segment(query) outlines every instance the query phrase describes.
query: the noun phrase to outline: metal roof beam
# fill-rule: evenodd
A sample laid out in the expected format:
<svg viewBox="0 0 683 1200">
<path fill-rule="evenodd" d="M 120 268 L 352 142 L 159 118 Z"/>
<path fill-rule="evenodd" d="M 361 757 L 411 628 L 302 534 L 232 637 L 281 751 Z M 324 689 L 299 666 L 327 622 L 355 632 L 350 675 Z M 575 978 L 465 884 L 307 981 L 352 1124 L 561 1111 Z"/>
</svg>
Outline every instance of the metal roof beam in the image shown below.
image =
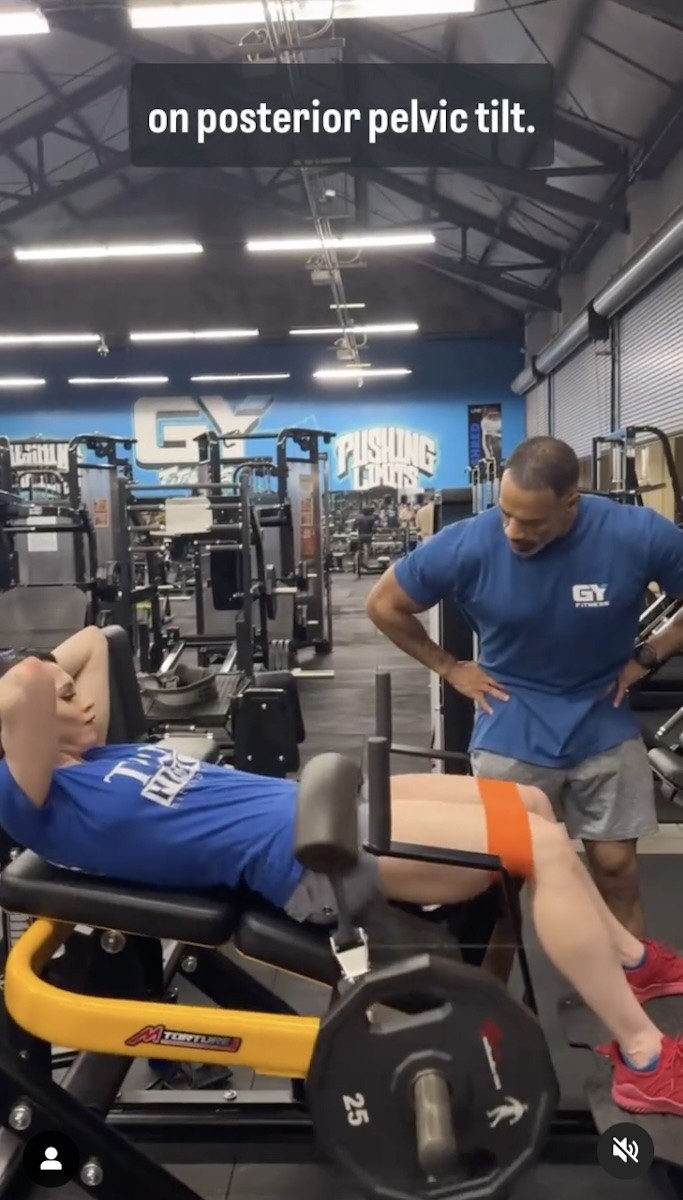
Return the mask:
<svg viewBox="0 0 683 1200">
<path fill-rule="evenodd" d="M 557 97 L 567 85 L 578 53 L 584 31 L 592 21 L 600 0 L 581 0 L 580 5 L 575 12 L 568 32 L 560 51 L 554 72 L 553 83 L 553 108 Z M 517 209 L 518 198 L 513 196 L 505 207 L 502 219 L 503 224 L 507 224 Z M 485 266 L 496 245 L 496 240 L 492 239 L 485 249 L 479 261 Z M 530 156 L 528 153 L 521 166 L 526 167 L 530 166 Z"/>
<path fill-rule="evenodd" d="M 469 228 L 488 235 L 497 234 L 497 222 L 490 218 L 435 191 L 432 200 L 432 209 L 437 218 L 456 227 Z M 363 171 L 367 179 L 419 204 L 424 204 L 426 190 L 423 184 L 405 175 L 383 168 L 373 168 Z M 555 265 L 561 257 L 556 249 L 524 233 L 511 229 L 499 231 L 500 240 L 505 244 L 515 248 L 549 266 Z M 323 174 L 338 173 L 338 169 L 331 169 Z"/>
<path fill-rule="evenodd" d="M 431 65 L 443 62 L 441 57 L 407 38 L 371 21 L 362 21 L 362 29 L 351 29 L 350 24 L 344 26 L 344 35 L 348 41 L 357 39 L 358 53 L 371 53 L 383 59 L 388 63 L 397 62 L 406 64 Z M 621 146 L 588 121 L 561 110 L 556 110 L 554 117 L 555 137 L 557 141 L 617 170 L 624 166 L 624 153 Z"/>
<path fill-rule="evenodd" d="M 481 267 L 476 263 L 439 254 L 426 256 L 410 257 L 412 262 L 442 276 L 459 281 L 463 280 L 524 301 L 536 307 L 561 312 L 561 302 L 556 288 L 537 288 L 509 277 L 490 267 Z"/>
<path fill-rule="evenodd" d="M 130 165 L 128 156 L 125 152 L 113 151 L 108 154 L 106 162 L 58 184 L 48 184 L 33 194 L 22 198 L 11 208 L 0 213 L 0 228 L 25 218 L 53 204 L 62 204 L 73 195 L 89 186 L 103 181 L 116 175 Z"/>
<path fill-rule="evenodd" d="M 558 209 L 587 220 L 591 220 L 617 231 L 628 231 L 628 216 L 624 200 L 611 204 L 597 201 L 548 184 L 542 177 L 542 171 L 528 171 L 499 167 L 468 167 L 462 172 L 487 181 L 492 185 L 513 193 L 520 197 L 531 199 L 550 209 Z"/>
<path fill-rule="evenodd" d="M 0 136 L 0 150 L 5 153 L 31 139 L 39 137 L 51 132 L 59 132 L 57 126 L 59 121 L 67 116 L 73 118 L 73 114 L 118 88 L 126 86 L 128 79 L 128 72 L 125 64 L 118 63 L 68 94 L 60 93 L 59 101 L 13 124 L 4 123 Z"/>
<path fill-rule="evenodd" d="M 652 180 L 658 178 L 683 148 L 683 81 L 681 81 L 669 99 L 652 120 L 644 135 L 638 151 L 634 157 L 627 176 L 616 181 L 612 193 L 615 198 L 624 195 L 629 187 L 639 180 Z M 610 233 L 604 226 L 594 224 L 587 227 L 569 254 L 564 269 L 571 269 L 571 273 L 581 273 L 608 241 Z"/>
<path fill-rule="evenodd" d="M 79 108 L 74 106 L 56 84 L 49 74 L 33 54 L 27 50 L 21 48 L 19 52 L 21 58 L 32 74 L 54 101 L 56 113 L 61 110 L 63 118 L 68 118 L 79 131 L 86 144 L 93 152 L 98 162 L 102 161 L 106 151 L 92 129 L 79 112 Z"/>
<path fill-rule="evenodd" d="M 680 0 L 615 0 L 616 3 L 637 13 L 672 26 L 679 29 L 683 29 L 683 12 L 681 8 Z"/>
</svg>

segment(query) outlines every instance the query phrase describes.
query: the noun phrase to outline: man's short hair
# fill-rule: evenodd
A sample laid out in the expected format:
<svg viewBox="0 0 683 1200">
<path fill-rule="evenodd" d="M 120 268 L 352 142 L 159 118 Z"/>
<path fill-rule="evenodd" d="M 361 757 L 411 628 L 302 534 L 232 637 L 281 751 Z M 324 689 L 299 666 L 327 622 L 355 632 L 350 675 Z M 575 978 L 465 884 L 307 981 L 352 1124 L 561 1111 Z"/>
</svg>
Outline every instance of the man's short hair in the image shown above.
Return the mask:
<svg viewBox="0 0 683 1200">
<path fill-rule="evenodd" d="M 565 442 L 549 436 L 538 436 L 530 438 L 519 444 L 505 464 L 505 468 L 512 476 L 515 482 L 522 490 L 531 491 L 551 490 L 559 499 L 578 487 L 580 470 L 579 461 L 573 449 Z"/>
<path fill-rule="evenodd" d="M 18 649 L 14 648 L 10 649 L 0 650 L 0 677 L 5 675 L 20 662 L 30 657 L 36 658 L 42 661 L 56 663 L 56 659 L 53 653 L 46 651 L 27 648 Z"/>
</svg>

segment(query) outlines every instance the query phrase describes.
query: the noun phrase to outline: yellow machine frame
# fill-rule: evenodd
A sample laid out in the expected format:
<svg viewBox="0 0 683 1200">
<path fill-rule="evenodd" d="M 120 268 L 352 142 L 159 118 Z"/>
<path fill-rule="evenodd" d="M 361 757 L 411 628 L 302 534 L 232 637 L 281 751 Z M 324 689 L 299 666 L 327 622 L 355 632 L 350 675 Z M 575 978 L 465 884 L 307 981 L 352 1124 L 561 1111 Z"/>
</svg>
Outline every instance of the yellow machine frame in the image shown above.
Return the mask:
<svg viewBox="0 0 683 1200">
<path fill-rule="evenodd" d="M 40 973 L 73 931 L 73 926 L 40 919 L 30 926 L 10 952 L 6 966 L 4 990 L 7 1011 L 20 1028 L 50 1044 L 109 1055 L 148 1058 L 156 1052 L 166 1060 L 249 1067 L 260 1074 L 292 1079 L 306 1077 L 320 1025 L 318 1018 L 241 1011 L 210 1007 L 94 997 L 64 991 L 40 979 Z M 213 1050 L 202 1038 L 223 1038 L 226 1046 Z M 165 1040 L 173 1034 L 177 1042 Z"/>
</svg>

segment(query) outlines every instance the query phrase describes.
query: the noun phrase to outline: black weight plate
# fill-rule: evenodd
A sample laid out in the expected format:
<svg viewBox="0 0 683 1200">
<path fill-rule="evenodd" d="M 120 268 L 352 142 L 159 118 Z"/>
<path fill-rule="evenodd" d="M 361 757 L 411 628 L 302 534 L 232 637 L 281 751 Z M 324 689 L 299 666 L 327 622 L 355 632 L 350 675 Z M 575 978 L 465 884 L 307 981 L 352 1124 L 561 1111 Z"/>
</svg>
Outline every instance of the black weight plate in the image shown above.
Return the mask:
<svg viewBox="0 0 683 1200">
<path fill-rule="evenodd" d="M 496 981 L 479 970 L 426 954 L 373 972 L 354 985 L 330 1011 L 322 1023 L 306 1085 L 314 1128 L 323 1150 L 369 1195 L 389 1200 L 498 1200 L 537 1158 L 546 1140 L 559 1094 L 546 1040 L 537 1020 Z M 413 1096 L 414 1080 L 425 1071 L 436 1071 L 448 1080 L 459 1162 L 450 1177 L 427 1178 L 418 1163 Z M 410 994 L 429 999 L 430 1009 L 408 1014 L 399 1010 Z M 386 1006 L 367 1019 L 373 1005 Z"/>
</svg>

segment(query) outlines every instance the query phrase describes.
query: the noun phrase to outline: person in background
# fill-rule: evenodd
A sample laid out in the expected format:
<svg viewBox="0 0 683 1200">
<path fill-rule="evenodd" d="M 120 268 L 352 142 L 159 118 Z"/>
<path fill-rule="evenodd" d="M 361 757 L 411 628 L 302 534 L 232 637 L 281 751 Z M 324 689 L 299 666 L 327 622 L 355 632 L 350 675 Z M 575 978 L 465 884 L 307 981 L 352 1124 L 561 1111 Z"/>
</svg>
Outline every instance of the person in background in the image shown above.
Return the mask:
<svg viewBox="0 0 683 1200">
<path fill-rule="evenodd" d="M 399 528 L 399 518 L 397 504 L 394 498 L 390 498 L 387 502 L 387 529 L 395 529 Z"/>
<path fill-rule="evenodd" d="M 637 859 L 637 840 L 658 830 L 652 776 L 639 728 L 628 702 L 628 689 L 683 649 L 683 613 L 645 642 L 638 644 L 639 617 L 646 588 L 654 581 L 671 597 L 683 597 L 683 531 L 651 508 L 620 504 L 602 496 L 579 494 L 579 462 L 570 445 L 550 437 L 534 437 L 520 444 L 508 461 L 502 479 L 498 506 L 444 528 L 384 574 L 367 599 L 367 612 L 374 624 L 393 642 L 474 702 L 476 714 L 470 750 L 474 775 L 538 786 L 549 796 L 572 838 L 582 839 L 593 878 L 612 913 L 633 935 L 643 937 L 645 923 Z M 479 636 L 479 661 L 459 661 L 432 640 L 417 615 L 446 599 L 454 600 Z"/>
<path fill-rule="evenodd" d="M 409 504 L 407 496 L 403 495 L 400 498 L 398 512 L 399 524 L 404 529 L 408 529 L 413 521 L 413 511 L 411 505 Z"/>
<path fill-rule="evenodd" d="M 425 497 L 422 502 L 415 515 L 415 523 L 422 542 L 434 535 L 435 506 L 434 500 Z"/>
<path fill-rule="evenodd" d="M 378 526 L 378 517 L 373 507 L 368 505 L 362 508 L 356 519 L 355 528 L 358 539 L 357 566 L 359 573 L 362 566 L 367 566 L 369 554 L 372 543 L 372 536 Z"/>
</svg>

